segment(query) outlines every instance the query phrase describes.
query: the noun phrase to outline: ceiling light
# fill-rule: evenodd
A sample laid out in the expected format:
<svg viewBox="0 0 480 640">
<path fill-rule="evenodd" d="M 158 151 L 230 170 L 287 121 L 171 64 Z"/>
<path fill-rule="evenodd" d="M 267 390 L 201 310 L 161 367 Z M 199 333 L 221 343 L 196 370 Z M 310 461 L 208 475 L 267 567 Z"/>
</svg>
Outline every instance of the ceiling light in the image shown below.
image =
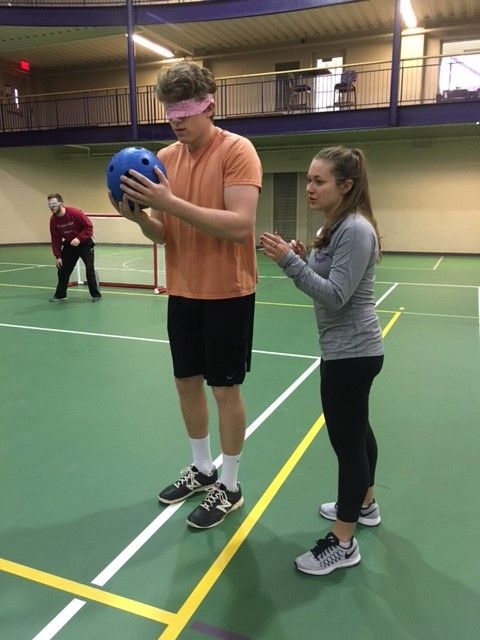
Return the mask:
<svg viewBox="0 0 480 640">
<path fill-rule="evenodd" d="M 168 49 L 149 40 L 138 34 L 133 34 L 132 38 L 137 44 L 146 48 L 160 55 L 165 58 L 174 58 L 174 53 Z"/>
<path fill-rule="evenodd" d="M 413 28 L 417 26 L 417 20 L 410 0 L 401 0 L 400 4 L 400 8 L 403 20 L 407 28 Z"/>
</svg>

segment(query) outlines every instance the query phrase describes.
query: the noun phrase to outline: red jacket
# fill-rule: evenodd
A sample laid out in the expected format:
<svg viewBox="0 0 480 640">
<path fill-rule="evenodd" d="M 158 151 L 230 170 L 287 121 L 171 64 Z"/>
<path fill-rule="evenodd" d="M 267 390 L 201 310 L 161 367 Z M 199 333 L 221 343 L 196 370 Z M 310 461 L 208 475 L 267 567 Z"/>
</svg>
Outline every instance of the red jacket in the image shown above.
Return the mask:
<svg viewBox="0 0 480 640">
<path fill-rule="evenodd" d="M 72 207 L 65 207 L 65 213 L 61 218 L 52 213 L 50 220 L 50 227 L 52 250 L 55 258 L 61 258 L 62 238 L 68 243 L 74 238 L 78 238 L 82 244 L 92 239 L 93 235 L 93 225 L 86 215 L 79 209 Z"/>
</svg>

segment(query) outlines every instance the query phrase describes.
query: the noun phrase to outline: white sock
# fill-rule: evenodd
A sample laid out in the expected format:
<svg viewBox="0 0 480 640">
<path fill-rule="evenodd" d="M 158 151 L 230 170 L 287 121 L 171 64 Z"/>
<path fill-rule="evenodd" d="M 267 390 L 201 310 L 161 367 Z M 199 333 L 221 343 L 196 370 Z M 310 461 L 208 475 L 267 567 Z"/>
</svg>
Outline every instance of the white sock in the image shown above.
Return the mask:
<svg viewBox="0 0 480 640">
<path fill-rule="evenodd" d="M 352 540 L 349 541 L 351 542 L 343 542 L 339 540 L 339 544 L 341 548 L 346 548 L 344 549 L 350 548 L 352 544 Z"/>
<path fill-rule="evenodd" d="M 242 454 L 232 456 L 231 455 L 223 454 L 222 470 L 221 471 L 220 483 L 224 484 L 229 491 L 238 491 L 238 486 L 237 479 L 240 459 Z"/>
<path fill-rule="evenodd" d="M 211 453 L 210 444 L 210 436 L 209 434 L 204 438 L 197 439 L 189 437 L 191 446 L 194 466 L 201 472 L 206 475 L 211 475 L 214 469 Z"/>
</svg>

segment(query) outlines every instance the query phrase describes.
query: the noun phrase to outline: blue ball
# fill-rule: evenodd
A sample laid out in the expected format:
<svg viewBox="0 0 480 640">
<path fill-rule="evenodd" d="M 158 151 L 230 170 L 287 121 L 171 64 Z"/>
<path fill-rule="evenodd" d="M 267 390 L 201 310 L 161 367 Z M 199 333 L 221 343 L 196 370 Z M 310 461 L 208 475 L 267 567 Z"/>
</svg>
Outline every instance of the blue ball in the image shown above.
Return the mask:
<svg viewBox="0 0 480 640">
<path fill-rule="evenodd" d="M 128 173 L 130 169 L 134 169 L 152 181 L 158 183 L 157 177 L 154 171 L 156 165 L 166 176 L 166 168 L 153 152 L 141 147 L 129 147 L 123 149 L 113 156 L 108 165 L 106 171 L 106 181 L 107 187 L 112 193 L 114 200 L 118 202 L 123 200 L 124 193 L 120 187 L 121 182 L 120 177 L 123 175 L 127 175 L 132 178 Z"/>
</svg>

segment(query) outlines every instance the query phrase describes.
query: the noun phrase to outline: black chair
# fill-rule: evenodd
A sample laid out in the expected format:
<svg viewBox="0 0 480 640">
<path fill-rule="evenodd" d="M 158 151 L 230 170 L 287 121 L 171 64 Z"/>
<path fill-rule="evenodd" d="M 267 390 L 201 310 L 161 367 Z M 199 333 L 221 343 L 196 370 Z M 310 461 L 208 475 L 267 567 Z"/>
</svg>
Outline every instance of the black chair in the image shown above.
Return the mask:
<svg viewBox="0 0 480 640">
<path fill-rule="evenodd" d="M 357 71 L 353 70 L 346 70 L 341 73 L 340 82 L 335 84 L 334 89 L 334 106 L 343 109 L 356 108 L 357 103 L 356 92 Z"/>
<path fill-rule="evenodd" d="M 306 78 L 292 74 L 289 74 L 288 80 L 289 86 L 288 111 L 309 111 L 312 107 L 312 87 L 306 81 L 305 83 Z"/>
</svg>

